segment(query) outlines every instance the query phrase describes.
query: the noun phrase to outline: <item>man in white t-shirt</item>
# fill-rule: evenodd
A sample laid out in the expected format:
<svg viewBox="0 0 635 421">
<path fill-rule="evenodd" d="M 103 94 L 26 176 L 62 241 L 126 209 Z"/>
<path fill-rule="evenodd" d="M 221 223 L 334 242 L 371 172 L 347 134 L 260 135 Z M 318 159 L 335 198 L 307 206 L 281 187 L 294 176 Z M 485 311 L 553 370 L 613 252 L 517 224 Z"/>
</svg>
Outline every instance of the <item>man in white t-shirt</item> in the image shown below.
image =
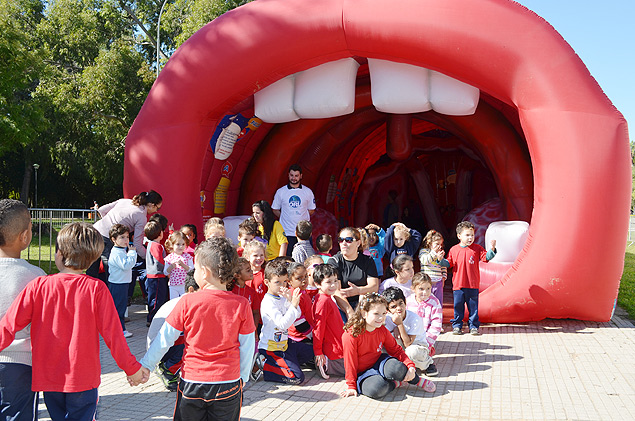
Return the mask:
<svg viewBox="0 0 635 421">
<path fill-rule="evenodd" d="M 274 213 L 279 219 L 289 243 L 287 249 L 287 256 L 291 256 L 293 246 L 297 243 L 296 232 L 297 223 L 301 220 L 310 220 L 310 215 L 314 213 L 316 207 L 314 195 L 311 189 L 301 184 L 302 176 L 302 169 L 297 163 L 290 166 L 288 175 L 289 183 L 276 191 L 272 205 L 272 209 Z"/>
</svg>

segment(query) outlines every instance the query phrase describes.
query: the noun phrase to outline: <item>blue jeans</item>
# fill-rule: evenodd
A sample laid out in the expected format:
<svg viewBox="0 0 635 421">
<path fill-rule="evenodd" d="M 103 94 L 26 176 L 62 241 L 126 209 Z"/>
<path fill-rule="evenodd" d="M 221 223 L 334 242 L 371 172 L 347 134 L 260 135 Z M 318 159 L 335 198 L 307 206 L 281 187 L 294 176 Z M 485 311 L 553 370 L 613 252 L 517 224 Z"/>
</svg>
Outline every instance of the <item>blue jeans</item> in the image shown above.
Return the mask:
<svg viewBox="0 0 635 421">
<path fill-rule="evenodd" d="M 0 419 L 7 420 L 37 420 L 37 409 L 38 397 L 36 392 L 31 392 L 32 367 L 28 365 L 17 363 L 0 363 Z"/>
<path fill-rule="evenodd" d="M 62 420 L 67 419 L 81 421 L 92 421 L 95 417 L 98 398 L 98 390 L 96 388 L 85 391 L 71 393 L 57 392 L 43 392 L 44 400 L 50 415 L 53 420 Z"/>
<path fill-rule="evenodd" d="M 148 304 L 148 312 L 147 321 L 151 322 L 156 313 L 163 304 L 169 300 L 168 289 L 168 277 L 150 278 L 146 278 L 146 285 Z"/>
<path fill-rule="evenodd" d="M 124 320 L 124 316 L 127 306 L 128 293 L 129 283 L 109 283 L 108 287 L 112 296 L 119 319 L 123 330 L 126 330 Z"/>
<path fill-rule="evenodd" d="M 462 288 L 459 290 L 453 290 L 454 304 L 454 318 L 451 320 L 453 328 L 462 328 L 465 309 L 465 304 L 467 304 L 469 315 L 468 324 L 470 329 L 476 328 L 477 330 L 480 326 L 480 323 L 478 315 L 478 302 L 479 290 L 476 288 Z"/>
</svg>

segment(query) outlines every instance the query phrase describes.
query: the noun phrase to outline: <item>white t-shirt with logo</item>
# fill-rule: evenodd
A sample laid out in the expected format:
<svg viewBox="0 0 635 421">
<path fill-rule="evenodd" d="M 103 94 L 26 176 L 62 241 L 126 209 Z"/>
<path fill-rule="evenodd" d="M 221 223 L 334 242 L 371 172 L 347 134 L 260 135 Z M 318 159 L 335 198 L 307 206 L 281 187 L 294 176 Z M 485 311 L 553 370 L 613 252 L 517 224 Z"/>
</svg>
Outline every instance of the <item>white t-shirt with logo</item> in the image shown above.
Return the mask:
<svg viewBox="0 0 635 421">
<path fill-rule="evenodd" d="M 291 188 L 287 185 L 280 188 L 276 191 L 272 205 L 272 209 L 281 211 L 280 222 L 287 236 L 295 236 L 295 230 L 298 222 L 302 220 L 310 220 L 309 210 L 314 210 L 316 207 L 314 195 L 311 189 L 303 185 L 299 188 Z"/>
</svg>

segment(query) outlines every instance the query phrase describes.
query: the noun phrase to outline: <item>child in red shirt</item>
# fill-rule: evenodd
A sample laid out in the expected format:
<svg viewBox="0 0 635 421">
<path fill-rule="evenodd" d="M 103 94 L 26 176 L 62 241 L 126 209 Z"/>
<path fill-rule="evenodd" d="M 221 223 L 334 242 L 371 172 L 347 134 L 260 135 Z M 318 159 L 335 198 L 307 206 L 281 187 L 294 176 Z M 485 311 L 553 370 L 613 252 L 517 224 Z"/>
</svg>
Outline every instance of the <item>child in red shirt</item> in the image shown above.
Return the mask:
<svg viewBox="0 0 635 421">
<path fill-rule="evenodd" d="M 0 322 L 0 350 L 6 348 L 14 339 L 16 333 L 30 324 L 33 369 L 32 390 L 44 392 L 44 400 L 52 419 L 93 419 L 96 412 L 101 371 L 99 355 L 99 335 L 103 338 L 118 366 L 128 374 L 132 386 L 149 380 L 149 370 L 142 368 L 128 348 L 114 303 L 107 286 L 101 280 L 82 274 L 101 254 L 104 244 L 101 234 L 89 224 L 77 222 L 64 226 L 57 235 L 55 261 L 59 274 L 39 277 L 30 282 L 14 301 Z"/>
<path fill-rule="evenodd" d="M 342 336 L 344 329 L 344 324 L 338 307 L 333 296 L 338 290 L 340 285 L 335 268 L 327 264 L 320 264 L 313 270 L 313 281 L 320 291 L 315 300 L 313 307 L 315 326 L 313 332 L 313 346 L 315 357 L 315 362 L 323 378 L 328 379 L 331 375 L 344 376 L 345 372 L 343 356 Z"/>
<path fill-rule="evenodd" d="M 391 334 L 384 325 L 387 309 L 387 301 L 377 293 L 372 292 L 361 296 L 356 310 L 344 327 L 344 333 L 342 337 L 347 388 L 340 393 L 341 397 L 356 396 L 360 393 L 375 399 L 381 399 L 396 387 L 401 386 L 406 382 L 422 388 L 428 392 L 434 392 L 437 388 L 431 381 L 419 377 L 416 373 L 414 363 L 410 360 Z M 381 354 L 384 347 L 389 354 Z"/>
<path fill-rule="evenodd" d="M 199 420 L 204 419 L 239 420 L 240 416 L 243 384 L 248 381 L 255 348 L 254 333 L 255 329 L 250 305 L 247 299 L 227 291 L 227 284 L 234 275 L 238 256 L 230 241 L 223 237 L 215 237 L 200 243 L 195 252 L 195 279 L 200 288 L 196 294 L 187 294 L 182 297 L 168 317 L 141 362 L 148 369 L 154 368 L 166 351 L 183 332 L 185 347 L 174 416 L 174 420 L 189 419 Z"/>
<path fill-rule="evenodd" d="M 244 246 L 243 256 L 249 261 L 253 274 L 253 279 L 250 281 L 246 281 L 246 284 L 255 290 L 258 297 L 258 301 L 261 302 L 267 291 L 267 288 L 264 282 L 264 273 L 265 253 L 266 249 L 265 245 L 261 242 L 255 240 L 248 243 Z"/>
<path fill-rule="evenodd" d="M 246 298 L 249 301 L 252 311 L 255 326 L 257 326 L 260 320 L 260 301 L 254 289 L 247 285 L 246 282 L 253 280 L 253 273 L 249 261 L 239 256 L 237 266 L 238 270 L 236 272 L 232 284 L 231 292 Z"/>
<path fill-rule="evenodd" d="M 468 323 L 471 335 L 479 335 L 480 321 L 478 315 L 478 302 L 480 279 L 479 261 L 486 262 L 492 259 L 496 254 L 496 240 L 491 240 L 491 250 L 487 251 L 479 245 L 474 243 L 474 225 L 468 221 L 461 221 L 456 228 L 457 236 L 460 242 L 450 249 L 447 259 L 450 268 L 454 268 L 453 279 L 454 317 L 451 321 L 454 335 L 463 335 L 462 331 L 465 308 L 467 303 L 469 314 Z"/>
<path fill-rule="evenodd" d="M 301 292 L 299 306 L 301 312 L 301 316 L 297 318 L 293 325 L 288 330 L 289 338 L 297 342 L 303 341 L 310 342 L 314 323 L 312 307 L 313 302 L 306 289 L 308 285 L 307 271 L 303 264 L 295 262 L 291 262 L 287 269 L 289 277 L 289 282 L 292 292 L 298 287 Z"/>
</svg>

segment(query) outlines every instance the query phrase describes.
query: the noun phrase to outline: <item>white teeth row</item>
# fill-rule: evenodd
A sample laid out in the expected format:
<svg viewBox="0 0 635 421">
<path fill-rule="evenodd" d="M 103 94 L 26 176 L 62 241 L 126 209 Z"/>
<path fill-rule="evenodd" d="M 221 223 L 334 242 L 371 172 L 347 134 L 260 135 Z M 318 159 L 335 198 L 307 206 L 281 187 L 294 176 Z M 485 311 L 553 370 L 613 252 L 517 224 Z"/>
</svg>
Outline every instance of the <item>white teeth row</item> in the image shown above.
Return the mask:
<svg viewBox="0 0 635 421">
<path fill-rule="evenodd" d="M 266 123 L 282 123 L 297 120 L 301 118 L 329 118 L 353 113 L 355 106 L 355 89 L 356 77 L 359 64 L 352 57 L 326 63 L 281 79 L 254 94 L 255 114 Z M 371 82 L 371 94 L 373 103 L 378 111 L 397 114 L 415 113 L 433 110 L 443 114 L 456 116 L 473 114 L 478 104 L 480 92 L 477 88 L 435 71 L 412 65 L 377 59 L 368 59 Z"/>
</svg>

